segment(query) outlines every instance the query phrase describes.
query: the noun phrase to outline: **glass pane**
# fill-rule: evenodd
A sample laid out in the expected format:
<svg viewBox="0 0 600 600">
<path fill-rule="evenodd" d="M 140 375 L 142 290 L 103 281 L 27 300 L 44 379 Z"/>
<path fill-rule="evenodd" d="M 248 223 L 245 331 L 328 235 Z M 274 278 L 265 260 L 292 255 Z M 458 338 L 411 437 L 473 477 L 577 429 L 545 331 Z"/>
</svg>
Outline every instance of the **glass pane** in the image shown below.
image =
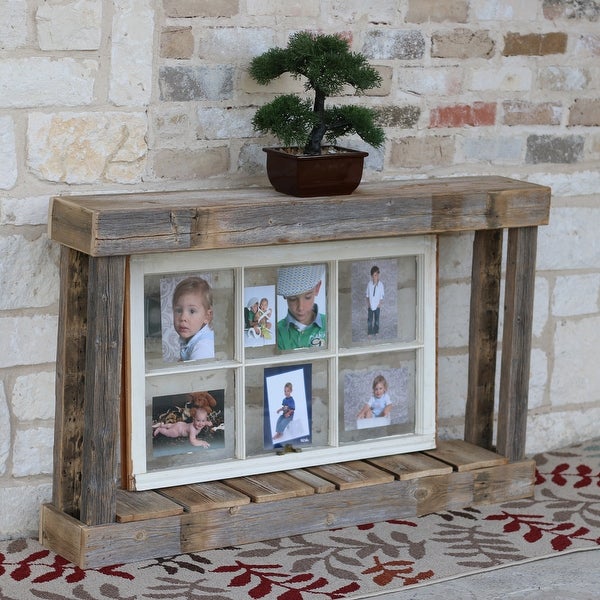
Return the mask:
<svg viewBox="0 0 600 600">
<path fill-rule="evenodd" d="M 311 363 L 273 367 L 252 367 L 246 369 L 245 414 L 246 438 L 246 448 L 248 456 L 252 456 L 275 452 L 287 445 L 304 450 L 310 447 L 324 447 L 328 442 L 329 407 L 328 402 L 329 394 L 327 361 L 323 360 Z"/>
<path fill-rule="evenodd" d="M 232 359 L 234 352 L 234 282 L 233 270 L 151 275 L 144 277 L 146 370 L 174 365 L 179 362 L 201 361 L 205 362 L 221 359 Z"/>
<path fill-rule="evenodd" d="M 347 357 L 340 360 L 339 393 L 339 441 L 344 444 L 401 434 L 413 433 L 415 425 L 416 381 L 416 351 L 384 353 Z"/>
<path fill-rule="evenodd" d="M 339 262 L 339 327 L 340 347 L 352 347 L 392 342 L 411 342 L 416 340 L 417 291 L 417 264 L 416 255 L 396 258 L 374 258 L 367 260 Z"/>
<path fill-rule="evenodd" d="M 234 375 L 232 369 L 194 373 L 182 373 L 175 375 L 146 378 L 146 450 L 148 471 L 167 469 L 213 462 L 234 457 Z"/>
</svg>

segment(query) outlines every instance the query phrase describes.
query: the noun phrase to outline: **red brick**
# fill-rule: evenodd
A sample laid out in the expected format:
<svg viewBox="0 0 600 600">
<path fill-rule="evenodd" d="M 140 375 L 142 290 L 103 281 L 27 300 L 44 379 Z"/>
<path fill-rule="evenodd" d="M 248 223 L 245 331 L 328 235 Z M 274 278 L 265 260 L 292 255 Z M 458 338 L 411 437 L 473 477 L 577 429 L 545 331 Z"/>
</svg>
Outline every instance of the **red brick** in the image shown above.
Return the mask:
<svg viewBox="0 0 600 600">
<path fill-rule="evenodd" d="M 430 128 L 447 127 L 480 126 L 487 126 L 494 125 L 496 120 L 496 103 L 476 102 L 471 105 L 463 104 L 454 105 L 432 109 L 430 115 Z"/>
</svg>

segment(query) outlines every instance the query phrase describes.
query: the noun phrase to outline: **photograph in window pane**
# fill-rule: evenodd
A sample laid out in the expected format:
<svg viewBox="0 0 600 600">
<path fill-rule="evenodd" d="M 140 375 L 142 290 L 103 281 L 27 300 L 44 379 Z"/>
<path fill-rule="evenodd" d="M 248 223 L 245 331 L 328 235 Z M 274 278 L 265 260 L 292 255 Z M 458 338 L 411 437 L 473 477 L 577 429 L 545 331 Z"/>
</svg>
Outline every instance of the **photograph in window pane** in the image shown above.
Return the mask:
<svg viewBox="0 0 600 600">
<path fill-rule="evenodd" d="M 311 364 L 303 364 L 290 367 L 272 367 L 264 370 L 264 443 L 265 449 L 274 448 L 280 448 L 285 444 L 301 446 L 311 444 L 312 414 Z"/>
<path fill-rule="evenodd" d="M 415 377 L 416 369 L 415 352 L 407 352 L 357 356 L 340 360 L 340 440 L 345 443 L 395 435 L 414 432 L 415 395 Z"/>
<path fill-rule="evenodd" d="M 304 264 L 279 267 L 277 271 L 277 345 L 279 349 L 284 351 L 302 348 L 322 348 L 327 347 L 326 284 L 326 264 Z"/>
<path fill-rule="evenodd" d="M 416 292 L 417 264 L 415 255 L 395 258 L 374 258 L 367 260 L 340 262 L 339 273 L 340 303 L 339 301 L 340 322 L 351 324 L 351 327 L 340 328 L 340 346 L 347 347 L 392 342 L 410 342 L 416 338 L 416 324 L 417 302 Z"/>
<path fill-rule="evenodd" d="M 258 347 L 274 345 L 276 342 L 275 325 L 276 321 L 275 306 L 275 286 L 270 285 L 266 286 L 258 286 L 246 287 L 244 291 L 244 346 L 249 347 Z"/>
<path fill-rule="evenodd" d="M 146 429 L 147 467 L 148 471 L 206 464 L 233 457 L 235 420 L 233 406 L 233 373 L 228 370 L 197 373 L 185 373 L 147 378 Z"/>
<path fill-rule="evenodd" d="M 146 357 L 148 368 L 160 368 L 170 363 L 230 358 L 233 354 L 233 274 L 231 270 L 206 272 L 202 271 L 155 275 L 147 275 L 144 280 L 145 307 Z M 160 318 L 156 313 L 160 310 Z"/>
</svg>

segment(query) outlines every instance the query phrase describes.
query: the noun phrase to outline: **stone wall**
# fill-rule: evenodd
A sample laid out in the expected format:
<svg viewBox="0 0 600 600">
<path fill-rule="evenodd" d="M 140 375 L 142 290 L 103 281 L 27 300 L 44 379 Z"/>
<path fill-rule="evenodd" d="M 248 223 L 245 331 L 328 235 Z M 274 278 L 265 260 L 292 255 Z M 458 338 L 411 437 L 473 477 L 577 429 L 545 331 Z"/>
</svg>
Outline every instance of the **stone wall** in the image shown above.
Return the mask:
<svg viewBox="0 0 600 600">
<path fill-rule="evenodd" d="M 249 124 L 255 108 L 278 91 L 302 88 L 300 83 L 287 78 L 264 90 L 249 79 L 244 69 L 251 57 L 274 45 L 284 45 L 290 32 L 304 28 L 343 33 L 381 72 L 385 83 L 366 98 L 369 105 L 379 109 L 388 139 L 382 151 L 369 150 L 365 180 L 484 174 L 499 174 L 548 185 L 554 190 L 550 226 L 540 229 L 527 450 L 532 453 L 596 435 L 600 412 L 600 378 L 596 355 L 600 330 L 599 160 L 600 156 L 600 2 L 593 0 L 377 0 L 285 0 L 0 0 L 0 423 L 0 538 L 35 533 L 40 502 L 50 499 L 53 437 L 54 375 L 58 297 L 58 247 L 47 239 L 48 197 L 64 193 L 182 189 L 253 184 L 266 185 L 262 147 L 273 141 L 256 135 Z M 439 397 L 440 435 L 460 437 L 466 392 L 470 235 L 453 235 L 441 239 Z M 360 140 L 348 139 L 347 145 L 364 148 Z M 356 102 L 349 95 L 339 101 Z"/>
</svg>

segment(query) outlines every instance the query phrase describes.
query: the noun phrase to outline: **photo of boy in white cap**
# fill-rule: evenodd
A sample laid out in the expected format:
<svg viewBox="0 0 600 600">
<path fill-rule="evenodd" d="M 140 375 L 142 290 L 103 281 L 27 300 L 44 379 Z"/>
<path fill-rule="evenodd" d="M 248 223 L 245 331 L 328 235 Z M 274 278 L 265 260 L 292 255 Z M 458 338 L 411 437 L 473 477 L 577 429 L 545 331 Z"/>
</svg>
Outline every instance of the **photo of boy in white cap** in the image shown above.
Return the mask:
<svg viewBox="0 0 600 600">
<path fill-rule="evenodd" d="M 326 315 L 320 312 L 316 300 L 319 294 L 325 273 L 325 265 L 302 265 L 278 268 L 277 294 L 285 299 L 287 304 L 287 315 L 277 322 L 277 344 L 279 349 L 284 350 L 324 346 L 326 342 Z"/>
</svg>

